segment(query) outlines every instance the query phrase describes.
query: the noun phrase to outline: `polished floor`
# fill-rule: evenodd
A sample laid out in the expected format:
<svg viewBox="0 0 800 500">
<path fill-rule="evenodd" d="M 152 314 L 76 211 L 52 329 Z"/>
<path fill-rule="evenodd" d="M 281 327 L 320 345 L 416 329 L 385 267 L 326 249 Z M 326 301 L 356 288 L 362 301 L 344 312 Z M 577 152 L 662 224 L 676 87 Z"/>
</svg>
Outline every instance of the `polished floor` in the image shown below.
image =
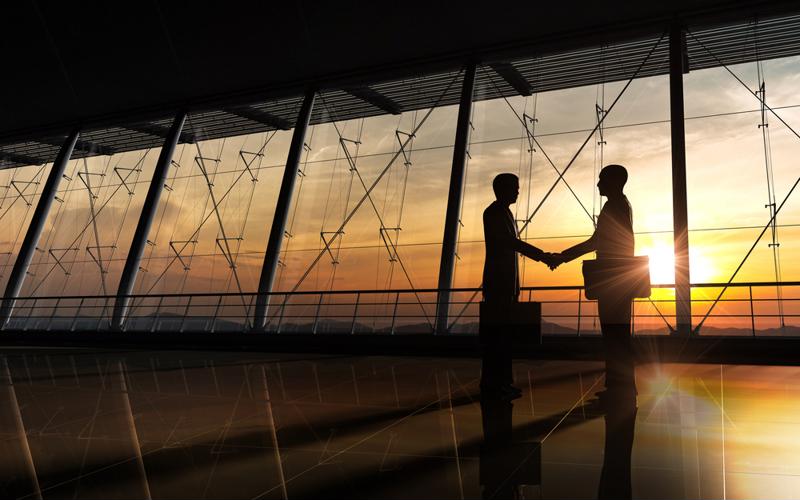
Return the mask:
<svg viewBox="0 0 800 500">
<path fill-rule="evenodd" d="M 645 365 L 638 367 L 639 408 L 603 411 L 591 396 L 603 385 L 600 362 L 515 361 L 514 373 L 524 395 L 512 403 L 481 402 L 477 390 L 480 362 L 475 359 L 246 354 L 232 353 L 21 348 L 0 350 L 0 498 L 586 498 L 631 496 L 638 498 L 800 498 L 800 368 L 723 365 Z"/>
</svg>

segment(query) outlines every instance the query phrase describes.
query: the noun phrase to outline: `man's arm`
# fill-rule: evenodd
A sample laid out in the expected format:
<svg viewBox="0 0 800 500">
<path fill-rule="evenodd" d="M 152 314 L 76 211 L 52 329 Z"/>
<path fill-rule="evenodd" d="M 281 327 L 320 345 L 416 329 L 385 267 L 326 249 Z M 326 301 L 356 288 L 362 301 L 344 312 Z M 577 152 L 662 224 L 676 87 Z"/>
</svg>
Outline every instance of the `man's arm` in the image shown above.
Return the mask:
<svg viewBox="0 0 800 500">
<path fill-rule="evenodd" d="M 624 225 L 617 221 L 628 221 L 629 227 L 631 218 L 628 204 L 622 200 L 610 200 L 604 204 L 597 221 L 597 226 L 592 236 L 587 240 L 565 250 L 555 256 L 561 263 L 573 260 L 587 253 L 597 250 L 598 234 L 602 234 L 607 241 L 611 234 L 614 238 L 621 232 L 619 228 Z"/>
<path fill-rule="evenodd" d="M 547 253 L 536 247 L 523 241 L 513 234 L 506 230 L 505 215 L 499 217 L 494 213 L 484 212 L 484 225 L 485 237 L 499 243 L 502 247 L 511 248 L 517 252 L 533 260 L 545 262 L 551 254 Z"/>
<path fill-rule="evenodd" d="M 571 261 L 585 254 L 596 250 L 596 238 L 595 233 L 588 239 L 563 251 L 559 254 L 557 256 L 562 263 Z"/>
<path fill-rule="evenodd" d="M 513 244 L 516 251 L 529 258 L 536 261 L 544 261 L 547 255 L 549 254 L 534 246 L 518 238 L 514 238 Z"/>
</svg>

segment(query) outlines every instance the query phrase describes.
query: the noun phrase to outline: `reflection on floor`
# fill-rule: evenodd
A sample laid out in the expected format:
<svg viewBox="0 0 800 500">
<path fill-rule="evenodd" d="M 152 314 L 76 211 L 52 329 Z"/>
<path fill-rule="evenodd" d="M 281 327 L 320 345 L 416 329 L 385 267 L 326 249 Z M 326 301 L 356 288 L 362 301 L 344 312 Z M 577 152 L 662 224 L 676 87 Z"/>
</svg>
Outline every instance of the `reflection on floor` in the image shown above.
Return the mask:
<svg viewBox="0 0 800 500">
<path fill-rule="evenodd" d="M 638 367 L 639 410 L 605 414 L 591 397 L 603 385 L 600 362 L 515 361 L 515 378 L 524 395 L 512 403 L 481 404 L 476 392 L 480 363 L 473 359 L 318 356 L 156 351 L 123 352 L 69 349 L 6 349 L 0 352 L 0 498 L 510 498 L 592 498 L 624 495 L 627 487 L 635 498 L 784 498 L 800 496 L 800 462 L 796 458 L 800 437 L 800 368 L 704 365 L 646 365 Z"/>
</svg>

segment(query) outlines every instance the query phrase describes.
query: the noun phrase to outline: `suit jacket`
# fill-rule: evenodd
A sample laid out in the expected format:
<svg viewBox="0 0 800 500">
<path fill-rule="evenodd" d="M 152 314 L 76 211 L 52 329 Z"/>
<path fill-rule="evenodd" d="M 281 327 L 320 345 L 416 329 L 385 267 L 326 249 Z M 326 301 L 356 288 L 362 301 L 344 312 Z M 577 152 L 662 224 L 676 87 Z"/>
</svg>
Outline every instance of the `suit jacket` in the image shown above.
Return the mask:
<svg viewBox="0 0 800 500">
<path fill-rule="evenodd" d="M 483 274 L 483 288 L 484 300 L 488 302 L 514 302 L 518 300 L 520 286 L 519 281 L 517 252 L 521 253 L 526 256 L 535 260 L 541 260 L 543 252 L 539 249 L 519 239 L 515 220 L 509 208 L 495 201 L 487 207 L 483 213 L 483 217 L 485 244 L 485 260 Z"/>
<path fill-rule="evenodd" d="M 634 253 L 634 236 L 632 222 L 632 210 L 626 196 L 610 199 L 604 204 L 598 217 L 597 227 L 593 236 L 596 240 L 597 259 L 625 257 L 632 257 Z"/>
</svg>

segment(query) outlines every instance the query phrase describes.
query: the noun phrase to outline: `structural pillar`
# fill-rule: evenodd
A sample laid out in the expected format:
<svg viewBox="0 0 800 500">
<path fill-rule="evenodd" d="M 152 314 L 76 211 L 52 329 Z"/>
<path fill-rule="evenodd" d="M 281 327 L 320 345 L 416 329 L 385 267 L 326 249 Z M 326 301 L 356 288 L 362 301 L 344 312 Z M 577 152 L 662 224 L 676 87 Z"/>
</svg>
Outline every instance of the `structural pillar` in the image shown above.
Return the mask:
<svg viewBox="0 0 800 500">
<path fill-rule="evenodd" d="M 123 327 L 131 295 L 134 287 L 147 240 L 158 206 L 160 198 L 181 132 L 186 119 L 186 112 L 180 112 L 176 116 L 170 129 L 160 152 L 142 209 L 121 276 L 115 302 L 110 326 L 112 330 L 121 331 Z"/>
<path fill-rule="evenodd" d="M 279 257 L 295 184 L 297 177 L 306 134 L 316 94 L 312 89 L 305 96 L 297 119 L 292 138 L 273 220 L 269 236 L 259 283 L 253 322 L 253 331 L 263 331 L 266 324 L 269 299 L 278 265 Z"/>
<path fill-rule="evenodd" d="M 60 149 L 43 188 L 16 260 L 10 274 L 0 307 L 0 327 L 5 327 L 9 322 L 16 300 L 23 285 L 26 275 L 45 225 L 49 213 L 57 192 L 58 186 L 74 148 L 79 134 L 79 130 L 74 130 L 68 136 Z"/>
<path fill-rule="evenodd" d="M 459 224 L 462 202 L 462 197 L 471 118 L 476 67 L 476 63 L 469 63 L 465 70 L 460 100 L 448 198 L 439 273 L 437 304 L 436 333 L 442 334 L 447 332 L 450 297 L 450 287 L 452 289 Z"/>
<path fill-rule="evenodd" d="M 686 157 L 684 119 L 683 75 L 688 70 L 685 47 L 685 33 L 681 26 L 673 25 L 670 32 L 670 106 L 672 165 L 673 227 L 675 266 L 675 287 L 676 333 L 680 335 L 689 335 L 691 331 L 691 300 L 689 254 L 686 167 Z"/>
</svg>

